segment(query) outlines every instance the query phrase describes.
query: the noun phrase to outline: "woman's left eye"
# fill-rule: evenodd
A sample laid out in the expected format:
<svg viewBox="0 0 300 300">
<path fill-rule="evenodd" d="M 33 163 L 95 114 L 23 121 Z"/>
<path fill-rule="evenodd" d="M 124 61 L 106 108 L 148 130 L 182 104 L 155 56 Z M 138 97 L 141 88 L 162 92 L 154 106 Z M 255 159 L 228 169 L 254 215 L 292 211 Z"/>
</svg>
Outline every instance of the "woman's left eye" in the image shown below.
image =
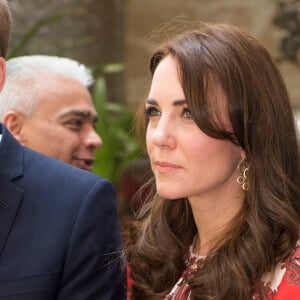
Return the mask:
<svg viewBox="0 0 300 300">
<path fill-rule="evenodd" d="M 182 114 L 183 117 L 189 119 L 193 119 L 193 117 L 192 117 L 190 109 L 186 108 L 184 108 Z"/>
</svg>

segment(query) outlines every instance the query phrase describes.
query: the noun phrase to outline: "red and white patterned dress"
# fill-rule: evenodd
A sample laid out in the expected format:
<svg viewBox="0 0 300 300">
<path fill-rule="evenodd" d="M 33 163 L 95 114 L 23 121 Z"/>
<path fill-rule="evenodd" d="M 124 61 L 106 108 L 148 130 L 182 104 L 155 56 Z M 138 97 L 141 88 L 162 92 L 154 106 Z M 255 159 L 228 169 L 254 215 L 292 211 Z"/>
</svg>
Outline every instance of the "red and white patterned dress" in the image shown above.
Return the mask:
<svg viewBox="0 0 300 300">
<path fill-rule="evenodd" d="M 278 264 L 275 270 L 272 274 L 268 273 L 263 276 L 261 281 L 261 285 L 269 299 L 276 300 L 300 300 L 300 239 L 297 243 L 296 248 L 292 255 L 285 260 L 285 262 Z M 191 246 L 189 253 L 190 253 L 189 258 L 186 263 L 187 267 L 182 276 L 177 282 L 169 294 L 165 298 L 165 300 L 191 300 L 190 290 L 186 280 L 190 279 L 193 275 L 202 265 L 205 257 L 201 256 L 199 257 L 192 253 Z M 263 300 L 256 292 L 252 297 L 253 300 Z"/>
</svg>

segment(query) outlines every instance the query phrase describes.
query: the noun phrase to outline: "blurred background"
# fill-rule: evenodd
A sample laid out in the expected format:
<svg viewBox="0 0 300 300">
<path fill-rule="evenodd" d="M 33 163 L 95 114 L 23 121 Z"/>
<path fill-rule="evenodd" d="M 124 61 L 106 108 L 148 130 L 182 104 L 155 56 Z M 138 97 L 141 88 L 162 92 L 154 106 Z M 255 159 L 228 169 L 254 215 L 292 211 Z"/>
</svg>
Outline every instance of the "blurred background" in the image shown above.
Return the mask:
<svg viewBox="0 0 300 300">
<path fill-rule="evenodd" d="M 77 60 L 93 68 L 96 79 L 92 92 L 100 118 L 97 128 L 105 144 L 98 152 L 95 172 L 117 183 L 128 169 L 128 164 L 135 164 L 134 170 L 130 174 L 139 174 L 139 170 L 145 168 L 144 163 L 135 165 L 136 159 L 141 157 L 143 151 L 132 134 L 131 127 L 134 114 L 139 104 L 145 97 L 149 83 L 148 60 L 155 47 L 166 33 L 165 29 L 168 23 L 176 23 L 200 21 L 219 22 L 234 24 L 253 33 L 256 38 L 264 44 L 277 61 L 287 85 L 295 113 L 300 115 L 300 0 L 250 0 L 184 0 L 76 0 L 8 0 L 13 12 L 14 25 L 9 56 L 29 54 L 42 54 L 66 56 Z"/>
</svg>

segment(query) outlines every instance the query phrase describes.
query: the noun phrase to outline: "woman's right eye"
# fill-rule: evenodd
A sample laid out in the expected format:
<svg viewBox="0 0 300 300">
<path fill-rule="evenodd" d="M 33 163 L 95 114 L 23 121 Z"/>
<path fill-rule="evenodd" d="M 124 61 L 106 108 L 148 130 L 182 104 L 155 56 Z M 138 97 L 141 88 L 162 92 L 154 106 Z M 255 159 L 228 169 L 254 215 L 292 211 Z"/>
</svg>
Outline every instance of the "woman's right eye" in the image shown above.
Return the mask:
<svg viewBox="0 0 300 300">
<path fill-rule="evenodd" d="M 161 115 L 160 111 L 155 107 L 146 107 L 145 111 L 145 115 L 148 117 L 159 116 Z"/>
</svg>

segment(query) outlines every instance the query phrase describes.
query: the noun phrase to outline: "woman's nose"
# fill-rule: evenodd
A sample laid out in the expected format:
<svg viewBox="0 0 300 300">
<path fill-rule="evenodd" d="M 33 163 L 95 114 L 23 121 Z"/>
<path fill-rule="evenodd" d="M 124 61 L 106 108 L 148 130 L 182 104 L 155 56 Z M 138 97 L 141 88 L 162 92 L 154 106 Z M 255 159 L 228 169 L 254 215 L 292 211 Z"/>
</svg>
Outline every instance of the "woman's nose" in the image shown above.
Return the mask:
<svg viewBox="0 0 300 300">
<path fill-rule="evenodd" d="M 153 143 L 159 147 L 167 149 L 173 149 L 176 145 L 176 141 L 175 137 L 176 133 L 174 126 L 166 119 L 161 118 L 157 125 L 153 130 L 152 137 L 153 135 Z"/>
</svg>

